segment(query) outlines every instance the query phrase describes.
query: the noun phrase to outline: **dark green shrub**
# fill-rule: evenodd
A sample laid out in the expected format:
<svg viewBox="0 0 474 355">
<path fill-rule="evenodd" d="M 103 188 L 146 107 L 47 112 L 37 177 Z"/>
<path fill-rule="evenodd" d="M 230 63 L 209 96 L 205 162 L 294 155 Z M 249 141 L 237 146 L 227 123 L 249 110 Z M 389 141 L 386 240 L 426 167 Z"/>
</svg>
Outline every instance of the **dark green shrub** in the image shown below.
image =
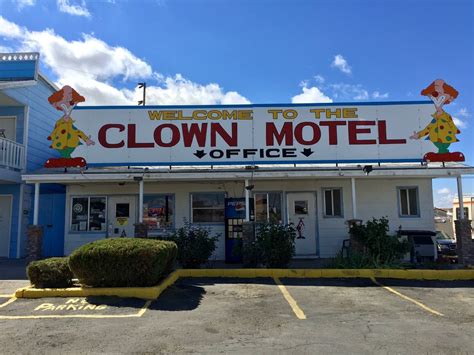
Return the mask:
<svg viewBox="0 0 474 355">
<path fill-rule="evenodd" d="M 367 221 L 366 224 L 352 226 L 350 232 L 363 248 L 355 254 L 352 250 L 350 258 L 363 258 L 368 267 L 383 267 L 387 265 L 395 265 L 399 263 L 402 258 L 409 250 L 409 245 L 407 241 L 401 241 L 396 236 L 388 235 L 389 227 L 389 221 L 385 218 L 377 219 L 373 218 L 372 221 Z"/>
<path fill-rule="evenodd" d="M 27 267 L 27 275 L 32 285 L 37 288 L 65 288 L 72 285 L 73 274 L 68 265 L 68 257 L 57 257 L 31 262 Z"/>
<path fill-rule="evenodd" d="M 115 238 L 100 240 L 87 244 L 75 250 L 69 257 L 69 266 L 82 285 L 97 287 L 135 287 L 156 285 L 168 273 L 173 269 L 177 253 L 177 247 L 175 243 L 167 241 L 133 238 Z"/>
<path fill-rule="evenodd" d="M 258 267 L 258 266 L 261 261 L 262 257 L 260 249 L 255 240 L 251 240 L 253 241 L 244 242 L 241 247 L 241 255 L 243 262 L 243 266 L 247 268 L 253 268 Z"/>
<path fill-rule="evenodd" d="M 217 237 L 209 237 L 209 230 L 200 226 L 196 226 L 185 222 L 184 227 L 179 228 L 170 236 L 169 240 L 175 242 L 178 248 L 177 260 L 183 268 L 199 268 L 202 264 L 206 263 L 216 248 Z"/>
<path fill-rule="evenodd" d="M 250 258 L 254 260 L 258 258 L 261 263 L 266 267 L 273 268 L 284 268 L 288 266 L 295 252 L 295 243 L 296 231 L 294 225 L 270 224 L 264 224 L 260 225 L 256 234 L 255 242 L 251 243 L 244 249 L 244 253 L 248 254 Z"/>
</svg>

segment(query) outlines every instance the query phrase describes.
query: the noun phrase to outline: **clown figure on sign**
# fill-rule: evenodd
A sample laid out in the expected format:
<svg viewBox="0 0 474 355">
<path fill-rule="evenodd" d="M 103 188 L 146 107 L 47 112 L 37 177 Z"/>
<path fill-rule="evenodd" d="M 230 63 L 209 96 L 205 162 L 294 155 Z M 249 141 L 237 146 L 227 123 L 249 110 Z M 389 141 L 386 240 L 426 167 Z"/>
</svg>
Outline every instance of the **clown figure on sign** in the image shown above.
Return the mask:
<svg viewBox="0 0 474 355">
<path fill-rule="evenodd" d="M 425 154 L 423 161 L 432 162 L 464 161 L 464 155 L 459 152 L 450 152 L 448 148 L 453 143 L 458 142 L 457 134 L 461 133 L 455 124 L 451 116 L 444 111 L 443 107 L 456 99 L 458 95 L 458 91 L 451 86 L 446 84 L 444 80 L 437 79 L 426 88 L 421 91 L 421 95 L 429 97 L 435 106 L 436 112 L 431 115 L 432 119 L 422 131 L 412 133 L 411 139 L 419 139 L 425 136 L 433 143 L 438 150 L 437 153 L 432 152 Z"/>
<path fill-rule="evenodd" d="M 45 167 L 49 168 L 56 167 L 84 167 L 86 163 L 85 159 L 80 157 L 73 158 L 71 155 L 76 148 L 84 142 L 87 146 L 94 145 L 94 141 L 82 131 L 75 127 L 74 122 L 70 115 L 75 106 L 79 103 L 85 101 L 85 98 L 69 86 L 64 86 L 62 89 L 56 92 L 48 98 L 49 103 L 58 110 L 63 112 L 63 116 L 57 121 L 52 132 L 47 138 L 52 142 L 50 147 L 58 151 L 61 157 L 60 159 L 51 158 L 45 163 Z"/>
</svg>

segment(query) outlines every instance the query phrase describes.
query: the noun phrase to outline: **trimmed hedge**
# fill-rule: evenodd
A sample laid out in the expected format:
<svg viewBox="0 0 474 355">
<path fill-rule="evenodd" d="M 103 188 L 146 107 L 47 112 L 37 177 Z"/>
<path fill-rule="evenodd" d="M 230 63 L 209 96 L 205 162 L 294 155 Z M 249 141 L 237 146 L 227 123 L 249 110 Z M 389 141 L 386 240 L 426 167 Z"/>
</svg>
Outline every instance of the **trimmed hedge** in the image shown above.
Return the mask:
<svg viewBox="0 0 474 355">
<path fill-rule="evenodd" d="M 165 276 L 173 270 L 177 253 L 177 247 L 175 243 L 167 241 L 133 238 L 115 238 L 100 240 L 87 244 L 75 250 L 69 257 L 69 266 L 82 285 L 96 287 L 139 287 L 156 285 Z"/>
<path fill-rule="evenodd" d="M 70 287 L 72 284 L 73 274 L 70 269 L 68 263 L 68 257 L 55 257 L 51 258 L 32 262 L 27 266 L 27 275 L 32 285 L 37 288 L 63 288 Z"/>
</svg>

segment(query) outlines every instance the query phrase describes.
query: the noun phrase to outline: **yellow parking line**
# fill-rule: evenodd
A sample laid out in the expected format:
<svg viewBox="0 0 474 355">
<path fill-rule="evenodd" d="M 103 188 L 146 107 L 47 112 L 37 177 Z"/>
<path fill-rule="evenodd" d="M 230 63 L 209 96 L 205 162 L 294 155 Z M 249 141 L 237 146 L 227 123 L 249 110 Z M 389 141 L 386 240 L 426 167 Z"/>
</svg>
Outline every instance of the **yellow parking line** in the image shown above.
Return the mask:
<svg viewBox="0 0 474 355">
<path fill-rule="evenodd" d="M 0 298 L 9 298 L 15 295 L 13 294 L 0 294 Z"/>
<path fill-rule="evenodd" d="M 298 319 L 302 320 L 306 319 L 306 316 L 295 300 L 290 294 L 284 285 L 283 285 L 278 277 L 274 277 L 274 280 L 286 300 L 290 306 L 297 317 Z"/>
<path fill-rule="evenodd" d="M 377 285 L 396 295 L 397 295 L 402 298 L 415 304 L 426 311 L 438 316 L 443 316 L 445 315 L 427 306 L 422 303 L 403 294 L 390 287 L 384 285 L 380 283 L 373 277 L 369 278 Z"/>
<path fill-rule="evenodd" d="M 1 304 L 0 303 L 0 308 L 2 308 L 12 303 L 18 299 L 15 297 L 13 297 L 11 298 L 7 301 Z"/>
</svg>

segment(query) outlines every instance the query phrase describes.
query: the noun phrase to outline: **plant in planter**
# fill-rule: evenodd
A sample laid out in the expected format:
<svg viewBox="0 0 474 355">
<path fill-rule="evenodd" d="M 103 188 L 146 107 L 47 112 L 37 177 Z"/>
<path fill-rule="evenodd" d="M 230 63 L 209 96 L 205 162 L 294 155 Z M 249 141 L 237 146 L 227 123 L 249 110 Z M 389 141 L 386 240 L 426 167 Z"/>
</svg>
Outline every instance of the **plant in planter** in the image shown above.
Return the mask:
<svg viewBox="0 0 474 355">
<path fill-rule="evenodd" d="M 208 229 L 185 222 L 184 226 L 176 230 L 168 239 L 169 240 L 175 242 L 178 248 L 177 260 L 183 268 L 199 268 L 202 264 L 206 263 L 216 248 L 217 236 L 211 237 Z"/>
<path fill-rule="evenodd" d="M 37 288 L 62 288 L 69 287 L 73 284 L 72 280 L 74 276 L 68 265 L 69 257 L 56 257 L 32 262 L 27 266 L 27 275 L 32 285 Z"/>
<path fill-rule="evenodd" d="M 69 267 L 83 286 L 100 287 L 143 287 L 156 285 L 174 268 L 177 252 L 177 246 L 174 242 L 136 238 L 114 238 L 98 240 L 84 245 L 74 251 L 69 258 Z"/>
<path fill-rule="evenodd" d="M 295 246 L 296 230 L 293 224 L 287 225 L 269 223 L 260 225 L 257 232 L 255 242 L 248 245 L 244 252 L 244 253 L 248 253 L 251 260 L 257 260 L 262 263 L 265 267 L 274 268 L 283 268 L 287 267 L 295 253 Z"/>
<path fill-rule="evenodd" d="M 352 261 L 357 260 L 357 264 L 364 265 L 367 267 L 375 268 L 391 266 L 395 266 L 400 263 L 401 258 L 409 251 L 409 245 L 407 241 L 401 241 L 395 236 L 388 234 L 389 228 L 389 223 L 388 219 L 383 217 L 379 219 L 374 218 L 361 225 L 355 225 L 351 227 L 350 232 L 362 247 L 362 250 L 354 254 L 348 258 Z"/>
</svg>

